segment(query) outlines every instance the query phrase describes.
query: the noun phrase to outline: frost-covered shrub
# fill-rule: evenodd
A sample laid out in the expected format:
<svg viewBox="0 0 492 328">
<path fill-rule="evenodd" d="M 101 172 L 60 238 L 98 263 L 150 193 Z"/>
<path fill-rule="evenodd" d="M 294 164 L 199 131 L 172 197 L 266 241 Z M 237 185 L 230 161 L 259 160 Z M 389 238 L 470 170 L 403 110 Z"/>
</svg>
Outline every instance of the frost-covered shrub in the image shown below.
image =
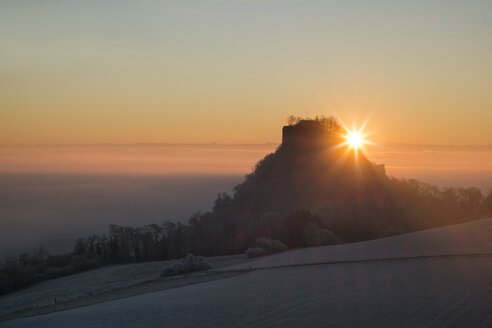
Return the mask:
<svg viewBox="0 0 492 328">
<path fill-rule="evenodd" d="M 306 241 L 307 246 L 320 246 L 337 244 L 341 244 L 341 239 L 337 236 L 330 230 L 320 228 L 318 224 L 314 223 L 308 223 L 305 228 L 304 233 Z"/>
<path fill-rule="evenodd" d="M 254 247 L 250 248 L 246 251 L 246 255 L 250 258 L 257 257 L 262 255 L 275 253 L 282 252 L 288 250 L 288 247 L 284 243 L 279 240 L 274 240 L 264 237 L 260 237 L 262 238 L 257 238 L 253 245 Z"/>
<path fill-rule="evenodd" d="M 183 267 L 178 263 L 175 263 L 173 260 L 173 262 L 166 265 L 161 272 L 161 276 L 163 277 L 177 275 L 183 273 L 184 271 Z"/>
<path fill-rule="evenodd" d="M 169 262 L 170 263 L 166 264 L 161 272 L 161 276 L 164 277 L 182 274 L 195 271 L 207 270 L 211 268 L 211 265 L 207 262 L 203 256 L 196 256 L 192 254 L 187 254 L 185 258 Z"/>
<path fill-rule="evenodd" d="M 282 252 L 288 250 L 288 248 L 282 241 L 269 239 L 269 238 L 262 237 L 256 239 L 254 246 L 259 247 L 263 249 L 268 253 L 273 253 Z"/>
<path fill-rule="evenodd" d="M 265 250 L 263 248 L 259 247 L 252 247 L 254 248 L 249 248 L 246 250 L 246 254 L 248 258 L 252 258 L 260 256 L 265 254 Z"/>
</svg>

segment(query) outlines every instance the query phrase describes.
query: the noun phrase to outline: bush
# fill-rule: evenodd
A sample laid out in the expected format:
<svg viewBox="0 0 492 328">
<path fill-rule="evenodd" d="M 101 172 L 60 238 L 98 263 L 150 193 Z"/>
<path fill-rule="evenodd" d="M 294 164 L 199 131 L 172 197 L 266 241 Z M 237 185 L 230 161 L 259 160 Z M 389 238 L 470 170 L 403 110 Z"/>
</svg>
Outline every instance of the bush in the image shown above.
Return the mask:
<svg viewBox="0 0 492 328">
<path fill-rule="evenodd" d="M 330 230 L 320 228 L 318 224 L 310 222 L 307 225 L 304 231 L 307 246 L 320 246 L 337 244 L 341 244 L 341 239 L 337 236 Z"/>
<path fill-rule="evenodd" d="M 203 256 L 196 256 L 188 253 L 185 258 L 178 260 L 172 261 L 165 266 L 161 272 L 161 277 L 165 277 L 183 274 L 190 272 L 206 270 L 210 269 L 211 265 L 207 262 Z"/>
<path fill-rule="evenodd" d="M 263 249 L 268 253 L 273 253 L 282 252 L 288 250 L 288 248 L 282 241 L 269 239 L 270 238 L 260 237 L 262 238 L 257 238 L 255 242 L 255 246 Z"/>
<path fill-rule="evenodd" d="M 247 257 L 250 258 L 256 257 L 268 254 L 276 253 L 281 252 L 288 250 L 288 247 L 284 243 L 279 240 L 273 240 L 265 237 L 261 237 L 256 239 L 252 248 L 248 248 L 246 252 Z"/>
</svg>

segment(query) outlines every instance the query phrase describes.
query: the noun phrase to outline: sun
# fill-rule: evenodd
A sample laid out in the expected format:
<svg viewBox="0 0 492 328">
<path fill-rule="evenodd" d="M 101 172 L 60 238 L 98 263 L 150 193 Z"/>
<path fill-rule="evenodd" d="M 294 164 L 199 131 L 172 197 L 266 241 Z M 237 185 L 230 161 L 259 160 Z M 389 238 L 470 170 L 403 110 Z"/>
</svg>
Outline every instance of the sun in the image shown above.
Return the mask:
<svg viewBox="0 0 492 328">
<path fill-rule="evenodd" d="M 350 129 L 345 125 L 343 125 L 345 132 L 343 135 L 344 142 L 341 143 L 340 146 L 346 146 L 348 150 L 353 150 L 356 155 L 360 151 L 365 152 L 365 146 L 374 144 L 368 140 L 367 137 L 369 134 L 364 131 L 367 121 L 358 128 L 355 127 L 355 125 Z"/>
<path fill-rule="evenodd" d="M 342 129 L 339 135 L 341 142 L 335 148 L 344 147 L 348 153 L 348 151 L 353 151 L 356 159 L 359 152 L 366 153 L 366 145 L 376 145 L 367 138 L 372 134 L 365 131 L 366 126 L 368 122 L 366 119 L 361 126 L 357 127 L 354 123 L 350 129 L 345 123 L 341 122 Z"/>
<path fill-rule="evenodd" d="M 346 136 L 346 140 L 349 147 L 354 149 L 355 150 L 356 150 L 362 147 L 365 142 L 364 139 L 363 135 L 359 132 L 357 131 L 348 131 L 348 132 Z"/>
</svg>

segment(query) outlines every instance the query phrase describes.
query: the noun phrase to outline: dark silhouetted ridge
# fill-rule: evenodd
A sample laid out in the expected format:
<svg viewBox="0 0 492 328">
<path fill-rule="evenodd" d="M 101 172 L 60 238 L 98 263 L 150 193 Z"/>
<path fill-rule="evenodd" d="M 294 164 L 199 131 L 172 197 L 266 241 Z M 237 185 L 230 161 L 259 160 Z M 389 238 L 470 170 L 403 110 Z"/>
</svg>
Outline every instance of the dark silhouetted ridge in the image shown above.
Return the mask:
<svg viewBox="0 0 492 328">
<path fill-rule="evenodd" d="M 235 188 L 234 201 L 237 210 L 241 212 L 258 213 L 265 211 L 278 211 L 284 213 L 300 208 L 311 208 L 324 201 L 329 200 L 342 204 L 354 201 L 363 203 L 372 202 L 380 202 L 389 198 L 389 192 L 388 179 L 384 172 L 384 166 L 371 163 L 360 150 L 356 157 L 353 150 L 349 150 L 346 145 L 341 146 L 345 140 L 340 127 L 326 126 L 316 120 L 303 120 L 295 125 L 284 126 L 282 142 L 276 152 L 267 156 L 258 163 L 254 171 L 246 177 L 245 181 Z"/>
</svg>

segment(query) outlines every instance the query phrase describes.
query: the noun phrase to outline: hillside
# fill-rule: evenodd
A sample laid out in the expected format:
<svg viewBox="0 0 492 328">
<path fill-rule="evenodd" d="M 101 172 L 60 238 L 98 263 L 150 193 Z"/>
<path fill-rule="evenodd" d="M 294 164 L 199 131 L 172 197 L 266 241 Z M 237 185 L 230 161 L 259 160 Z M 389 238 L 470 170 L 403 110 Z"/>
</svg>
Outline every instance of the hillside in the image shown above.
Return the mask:
<svg viewBox="0 0 492 328">
<path fill-rule="evenodd" d="M 311 119 L 299 119 L 284 127 L 282 143 L 275 152 L 259 161 L 252 173 L 246 176 L 244 181 L 236 186 L 232 195 L 222 194 L 217 198 L 213 211 L 194 218 L 193 225 L 201 229 L 213 228 L 215 239 L 222 242 L 226 251 L 239 252 L 250 246 L 257 237 L 267 237 L 280 240 L 292 248 L 333 244 L 336 239 L 345 242 L 361 241 L 468 221 L 491 214 L 492 209 L 486 209 L 483 194 L 476 188 L 440 188 L 414 180 L 397 179 L 387 176 L 384 165 L 371 162 L 361 150 L 350 149 L 346 142 L 346 132 L 334 117 Z M 223 249 L 217 245 L 204 247 L 206 254 L 215 254 Z M 338 238 L 322 238 L 330 234 Z M 217 234 L 218 229 L 223 234 Z"/>
<path fill-rule="evenodd" d="M 346 206 L 353 202 L 364 204 L 376 204 L 389 201 L 390 197 L 388 178 L 385 174 L 383 165 L 372 164 L 360 150 L 356 153 L 345 144 L 344 132 L 334 118 L 325 118 L 318 120 L 302 120 L 291 126 L 283 126 L 283 141 L 275 152 L 267 156 L 257 164 L 255 170 L 240 184 L 236 186 L 231 206 L 231 211 L 254 214 L 262 213 L 266 211 L 274 211 L 285 214 L 297 209 L 309 209 L 326 201 L 334 201 L 339 206 Z"/>
<path fill-rule="evenodd" d="M 251 262 L 230 267 L 230 269 L 267 268 L 296 265 L 310 265 L 321 263 L 354 262 L 361 261 L 435 257 L 456 256 L 480 256 L 481 254 L 492 255 L 492 219 L 484 219 L 471 222 L 426 230 L 373 240 L 346 244 L 298 249 L 273 255 L 258 258 Z"/>
<path fill-rule="evenodd" d="M 0 321 L 7 319 L 48 312 L 56 310 L 71 308 L 87 304 L 98 303 L 108 300 L 131 296 L 157 290 L 170 288 L 219 278 L 223 275 L 212 275 L 204 279 L 203 274 L 199 273 L 194 277 L 184 279 L 173 277 L 160 279 L 160 274 L 167 261 L 156 261 L 143 263 L 115 265 L 87 271 L 38 283 L 18 291 L 0 297 Z M 215 269 L 251 261 L 241 255 L 214 257 L 207 258 L 207 262 Z"/>
<path fill-rule="evenodd" d="M 396 327 L 489 327 L 492 323 L 492 275 L 492 237 L 492 219 L 478 221 L 371 241 L 336 246 L 316 247 L 290 251 L 257 260 L 250 265 L 261 269 L 224 279 L 150 293 L 54 313 L 0 323 L 0 327 L 145 327 L 154 326 L 179 327 L 326 327 Z M 311 265 L 324 261 L 343 261 L 347 263 Z M 374 259 L 383 259 L 389 256 L 395 258 L 382 261 L 370 261 Z M 244 266 L 233 266 L 222 270 L 238 269 Z"/>
</svg>

